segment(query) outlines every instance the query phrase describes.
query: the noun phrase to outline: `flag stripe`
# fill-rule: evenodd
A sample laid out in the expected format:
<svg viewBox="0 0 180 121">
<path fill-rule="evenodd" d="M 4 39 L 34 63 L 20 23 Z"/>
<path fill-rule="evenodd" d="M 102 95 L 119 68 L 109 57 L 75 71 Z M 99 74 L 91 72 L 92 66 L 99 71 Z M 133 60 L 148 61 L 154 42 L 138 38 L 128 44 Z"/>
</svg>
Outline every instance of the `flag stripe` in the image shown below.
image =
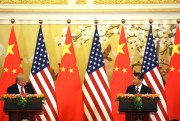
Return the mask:
<svg viewBox="0 0 180 121">
<path fill-rule="evenodd" d="M 145 76 L 144 74 L 144 79 L 147 81 L 143 81 L 143 83 L 151 88 L 154 93 L 155 91 L 153 87 L 152 89 L 152 84 L 151 84 L 149 79 L 146 74 Z M 160 118 L 158 114 L 156 113 L 152 113 L 154 114 L 150 114 L 151 119 L 152 121 L 156 121 L 156 120 L 160 121 Z M 158 108 L 158 107 L 157 106 L 157 108 Z M 159 112 L 159 109 L 158 110 Z"/>
<path fill-rule="evenodd" d="M 84 105 L 84 109 L 87 116 L 87 117 L 85 116 L 87 121 L 88 119 L 87 118 L 88 116 L 89 120 L 92 121 L 93 121 L 93 117 L 92 119 L 91 115 L 88 110 L 85 104 Z"/>
<path fill-rule="evenodd" d="M 46 110 L 48 109 L 47 113 L 48 112 L 47 114 L 49 114 L 49 116 L 53 118 L 53 119 L 50 120 L 56 119 L 54 118 L 59 116 L 55 115 L 57 114 L 53 107 L 53 103 L 55 103 L 53 100 L 53 98 L 50 98 L 52 97 L 51 94 L 48 93 L 50 93 L 46 84 L 43 83 L 45 83 L 43 78 L 40 72 L 38 72 L 35 76 L 34 74 L 34 79 L 35 79 L 38 85 L 41 90 L 41 91 L 44 95 L 45 93 L 46 99 L 47 104 L 45 104 L 49 106 L 43 106 L 47 109 Z M 49 97 L 47 96 L 48 94 L 49 96 Z M 52 116 L 50 115 L 53 114 Z"/>
<path fill-rule="evenodd" d="M 107 77 L 105 71 L 105 66 L 101 67 L 100 66 L 99 70 L 96 70 L 101 72 L 101 74 L 102 78 L 103 76 L 104 82 L 107 83 L 103 85 L 105 89 L 108 89 L 109 87 L 109 85 Z"/>
<path fill-rule="evenodd" d="M 94 114 L 96 113 L 93 112 L 97 112 L 98 114 L 98 112 L 94 104 L 94 103 L 91 98 L 84 85 L 82 87 L 83 91 L 84 101 L 84 106 L 85 104 L 87 108 L 88 109 L 83 111 L 85 111 L 85 115 L 86 114 L 90 114 L 90 117 L 87 116 L 89 115 L 86 115 L 86 118 L 90 120 L 93 119 L 93 120 L 97 120 L 96 116 L 97 117 L 98 116 Z M 91 108 L 94 107 L 93 109 Z M 86 112 L 87 111 L 89 112 Z"/>
<path fill-rule="evenodd" d="M 163 98 L 164 94 L 163 93 L 165 92 L 160 91 L 161 87 L 160 89 L 159 85 L 155 85 L 158 83 L 154 83 L 158 81 L 156 79 L 155 81 L 155 76 L 152 76 L 156 74 L 153 72 L 154 68 L 151 72 L 150 70 L 150 74 L 148 71 L 147 75 L 148 79 L 147 77 L 147 82 L 149 79 L 149 85 L 147 86 L 150 86 L 154 92 L 155 92 L 159 94 L 160 94 L 161 104 L 162 102 L 163 107 L 166 106 L 164 97 Z M 167 111 L 166 107 L 164 108 L 162 108 L 166 111 L 167 113 Z M 150 81 L 151 79 L 151 84 L 153 85 L 150 85 Z M 157 87 L 159 88 L 156 88 Z M 161 94 L 161 92 L 162 92 L 162 93 Z"/>
<path fill-rule="evenodd" d="M 41 93 L 45 94 L 46 97 L 47 94 L 43 87 L 41 83 L 42 81 L 42 79 L 40 83 L 40 79 L 38 78 L 38 75 L 39 75 L 40 78 L 40 74 L 35 75 L 33 77 L 31 73 L 30 80 L 31 81 L 33 86 L 34 86 L 36 91 L 38 94 L 43 94 Z M 47 104 L 45 105 L 50 105 L 51 108 L 49 109 L 48 107 L 50 106 L 46 107 L 48 106 L 44 106 L 46 111 L 48 108 L 48 111 L 46 112 L 49 112 L 45 114 L 50 114 L 48 115 L 52 114 L 51 118 L 52 117 L 52 119 L 50 120 L 55 121 L 54 120 L 56 119 L 53 117 L 57 117 L 56 114 L 57 114 L 56 111 L 51 107 L 53 107 L 51 102 L 48 96 L 47 95 L 46 100 Z M 48 116 L 44 114 L 45 116 L 46 117 L 50 117 Z M 55 119 L 53 120 L 51 120 L 53 119 Z"/>
<path fill-rule="evenodd" d="M 99 71 L 96 71 L 92 73 L 92 76 L 91 74 L 89 75 L 93 84 L 95 87 L 97 91 L 99 97 L 100 97 L 103 104 L 102 107 L 101 107 L 104 114 L 108 114 L 109 116 L 108 118 L 107 115 L 105 115 L 106 119 L 110 119 L 109 118 L 111 115 L 111 111 L 109 107 L 110 104 L 111 106 L 110 102 L 111 104 L 110 100 L 108 100 L 109 97 L 105 89 L 105 87 L 104 89 L 102 84 L 103 83 L 101 83 L 103 79 L 98 78 L 101 77 L 101 73 L 100 75 Z M 108 104 L 109 102 L 109 106 Z M 101 105 L 101 102 L 100 103 Z"/>
<path fill-rule="evenodd" d="M 150 121 L 157 121 L 155 115 L 151 113 L 150 114 Z"/>
<path fill-rule="evenodd" d="M 40 117 L 40 115 L 36 115 L 36 121 L 42 121 Z"/>
<path fill-rule="evenodd" d="M 111 108 L 111 104 L 110 100 L 107 100 L 110 98 L 107 91 L 108 88 L 106 84 L 104 83 L 105 81 L 103 77 L 102 79 L 102 74 L 103 76 L 102 72 L 105 72 L 103 70 L 105 69 L 101 68 L 99 69 L 103 69 L 101 71 L 97 70 L 97 71 L 92 73 L 93 77 L 94 75 L 95 80 L 94 80 L 91 82 L 95 85 L 97 82 L 98 85 L 96 89 L 97 89 L 99 95 L 100 95 L 102 102 L 104 102 L 104 104 L 107 110 L 107 112 L 110 118 L 112 115 L 111 116 L 112 109 Z M 102 81 L 103 79 L 104 81 Z M 94 84 L 93 82 L 94 81 Z M 106 88 L 103 88 L 104 87 Z"/>
<path fill-rule="evenodd" d="M 155 85 L 153 85 L 153 88 L 155 88 L 155 86 L 158 87 L 159 91 L 158 89 L 159 92 L 157 92 L 163 96 L 163 100 L 165 96 L 165 95 L 164 91 L 162 90 L 164 90 L 162 86 L 158 80 L 160 80 L 156 77 L 158 77 L 158 73 L 154 71 L 156 70 L 156 66 L 154 69 L 150 71 L 151 74 L 154 81 Z"/>
<path fill-rule="evenodd" d="M 88 85 L 85 86 L 87 90 L 88 91 L 90 96 L 94 103 L 97 109 L 97 111 L 98 111 L 101 118 L 102 119 L 97 119 L 100 120 L 106 120 L 105 116 L 103 115 L 104 111 L 103 113 L 104 105 L 102 105 L 102 102 L 97 91 L 97 88 L 99 87 L 94 87 L 97 85 L 93 85 L 93 83 L 94 77 L 92 76 L 88 76 L 90 75 L 86 74 L 86 78 L 89 77 L 89 80 L 87 80 L 88 84 Z"/>
<path fill-rule="evenodd" d="M 97 110 L 101 110 L 97 108 L 99 108 L 99 104 L 97 107 L 95 106 L 97 103 L 98 102 L 94 101 L 94 99 L 95 101 L 94 96 L 90 95 L 92 94 L 92 91 L 91 91 L 89 86 L 91 85 L 86 84 L 88 85 L 84 85 L 83 88 L 83 92 L 86 99 L 87 97 L 87 102 L 85 99 L 84 102 L 88 108 L 88 106 L 92 107 L 87 109 L 93 109 L 91 110 L 93 111 L 89 110 L 89 112 L 94 119 L 93 113 L 96 117 L 97 118 L 92 120 L 101 120 L 100 114 L 98 113 L 101 113 Z M 88 119 L 89 121 L 89 117 L 86 115 Z M 87 77 L 86 78 L 88 81 Z M 86 82 L 88 82 L 87 80 Z"/>
<path fill-rule="evenodd" d="M 160 75 L 160 70 L 158 65 L 157 67 L 153 69 L 155 74 L 156 74 L 157 77 L 162 88 L 164 90 L 164 86 L 161 74 Z M 165 93 L 163 90 L 162 92 Z M 163 95 L 163 97 L 164 97 L 164 96 Z"/>
<path fill-rule="evenodd" d="M 44 71 L 43 69 L 41 72 L 42 76 L 42 80 L 43 78 L 45 83 L 44 82 L 44 86 L 46 84 L 48 85 L 43 87 L 48 91 L 49 95 L 49 98 L 52 100 L 50 100 L 53 107 L 56 112 L 57 115 L 57 107 L 56 109 L 57 106 L 55 98 L 55 91 L 53 87 L 51 86 L 49 81 L 47 80 L 49 80 L 46 75 L 49 75 L 46 73 L 50 72 L 48 70 Z"/>
<path fill-rule="evenodd" d="M 108 87 L 106 84 L 107 83 L 103 83 L 105 82 L 104 78 L 102 78 L 103 73 L 101 73 L 105 71 L 101 71 L 97 70 L 97 71 L 92 73 L 94 77 L 96 82 L 97 82 L 99 88 L 100 88 L 102 96 L 102 99 L 106 102 L 107 106 L 109 109 L 110 111 L 111 109 L 111 104 L 110 100 L 107 100 L 110 98 L 107 91 Z"/>
<path fill-rule="evenodd" d="M 167 105 L 165 105 L 165 99 L 164 101 L 163 95 L 159 89 L 162 89 L 158 86 L 162 86 L 158 84 L 160 83 L 155 83 L 159 81 L 155 80 L 157 79 L 156 73 L 154 73 L 154 69 L 146 73 L 145 78 L 146 81 L 148 86 L 152 88 L 150 89 L 154 90 L 152 91 L 157 93 L 161 95 L 160 96 L 161 101 L 159 102 L 158 103 L 158 112 L 157 110 L 158 116 L 156 113 L 155 116 L 158 121 L 158 119 L 162 120 L 163 119 L 165 120 L 167 116 L 166 110 L 167 109 L 163 107 Z M 159 88 L 156 88 L 157 87 Z"/>
<path fill-rule="evenodd" d="M 49 66 L 45 68 L 44 69 L 45 74 L 46 72 L 46 77 L 47 77 L 51 85 L 54 90 L 54 94 L 55 92 L 55 88 L 54 81 L 51 75 L 50 70 L 50 66 Z"/>
</svg>

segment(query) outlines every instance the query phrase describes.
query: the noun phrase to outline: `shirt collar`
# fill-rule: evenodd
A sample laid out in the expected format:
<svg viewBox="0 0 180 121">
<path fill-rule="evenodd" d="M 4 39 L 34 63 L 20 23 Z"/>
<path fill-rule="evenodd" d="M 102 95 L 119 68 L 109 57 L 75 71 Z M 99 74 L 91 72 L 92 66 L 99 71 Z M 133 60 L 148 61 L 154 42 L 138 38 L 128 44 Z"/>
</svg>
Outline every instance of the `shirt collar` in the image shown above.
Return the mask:
<svg viewBox="0 0 180 121">
<path fill-rule="evenodd" d="M 137 86 L 134 87 L 138 87 L 139 92 L 140 92 L 142 87 L 142 82 L 141 85 Z"/>
</svg>

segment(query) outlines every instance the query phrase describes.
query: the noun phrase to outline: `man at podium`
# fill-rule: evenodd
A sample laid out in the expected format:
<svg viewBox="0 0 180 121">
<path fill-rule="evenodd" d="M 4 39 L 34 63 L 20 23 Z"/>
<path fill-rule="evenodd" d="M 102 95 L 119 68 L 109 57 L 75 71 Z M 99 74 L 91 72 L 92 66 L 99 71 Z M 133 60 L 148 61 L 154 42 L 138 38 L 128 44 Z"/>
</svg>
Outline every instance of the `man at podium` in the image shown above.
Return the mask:
<svg viewBox="0 0 180 121">
<path fill-rule="evenodd" d="M 145 94 L 152 94 L 152 93 L 151 89 L 142 83 L 143 79 L 143 74 L 139 73 L 134 73 L 134 77 L 133 82 L 134 84 L 127 87 L 126 92 L 126 93 L 133 94 L 138 94 L 136 93 Z"/>
<path fill-rule="evenodd" d="M 12 85 L 7 88 L 7 93 L 10 94 L 23 94 L 21 95 L 26 94 L 34 94 L 35 92 L 33 88 L 31 83 L 27 82 L 26 83 L 26 79 L 25 75 L 20 73 L 20 74 L 17 75 L 16 79 L 16 83 Z"/>
</svg>

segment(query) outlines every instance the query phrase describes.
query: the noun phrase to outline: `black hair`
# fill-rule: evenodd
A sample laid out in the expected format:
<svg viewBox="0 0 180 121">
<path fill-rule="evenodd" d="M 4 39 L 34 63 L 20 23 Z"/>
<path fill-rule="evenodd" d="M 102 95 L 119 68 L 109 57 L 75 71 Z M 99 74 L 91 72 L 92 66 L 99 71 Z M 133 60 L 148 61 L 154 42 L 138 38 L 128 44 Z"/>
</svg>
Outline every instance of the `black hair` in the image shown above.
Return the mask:
<svg viewBox="0 0 180 121">
<path fill-rule="evenodd" d="M 143 74 L 139 73 L 140 72 L 136 72 L 135 71 L 134 76 L 141 80 L 143 80 Z"/>
<path fill-rule="evenodd" d="M 169 121 L 179 121 L 176 119 L 172 119 Z"/>
</svg>

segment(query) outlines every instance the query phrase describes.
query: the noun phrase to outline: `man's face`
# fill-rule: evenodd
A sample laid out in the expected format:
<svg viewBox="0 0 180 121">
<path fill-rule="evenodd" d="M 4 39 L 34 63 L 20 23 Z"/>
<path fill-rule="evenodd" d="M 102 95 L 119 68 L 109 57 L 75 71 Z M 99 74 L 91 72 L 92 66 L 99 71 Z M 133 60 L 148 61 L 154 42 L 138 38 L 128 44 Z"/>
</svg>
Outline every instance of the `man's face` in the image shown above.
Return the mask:
<svg viewBox="0 0 180 121">
<path fill-rule="evenodd" d="M 18 80 L 18 84 L 21 86 L 25 86 L 26 84 L 26 80 L 23 78 L 22 78 Z"/>
<path fill-rule="evenodd" d="M 139 86 L 142 82 L 143 81 L 137 78 L 139 77 L 134 76 L 134 77 L 133 81 L 134 85 Z"/>
</svg>

